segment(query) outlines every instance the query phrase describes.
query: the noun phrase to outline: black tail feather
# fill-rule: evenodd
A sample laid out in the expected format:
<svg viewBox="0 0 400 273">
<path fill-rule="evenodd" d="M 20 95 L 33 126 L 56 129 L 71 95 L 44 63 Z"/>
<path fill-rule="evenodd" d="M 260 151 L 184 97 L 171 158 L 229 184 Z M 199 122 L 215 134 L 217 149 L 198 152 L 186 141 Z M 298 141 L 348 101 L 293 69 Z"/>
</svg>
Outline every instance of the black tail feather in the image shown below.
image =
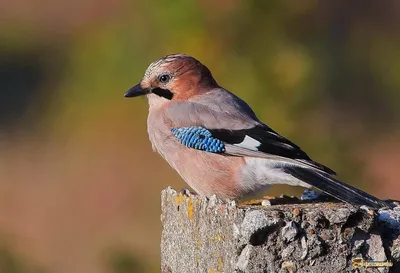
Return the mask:
<svg viewBox="0 0 400 273">
<path fill-rule="evenodd" d="M 329 175 L 322 172 L 311 169 L 294 166 L 285 166 L 284 168 L 285 172 L 290 174 L 298 179 L 303 181 L 320 190 L 342 201 L 349 203 L 360 205 L 365 205 L 372 208 L 378 209 L 383 207 L 387 207 L 391 208 L 395 207 L 395 205 L 385 201 L 379 199 L 369 194 L 358 189 L 333 178 Z"/>
</svg>

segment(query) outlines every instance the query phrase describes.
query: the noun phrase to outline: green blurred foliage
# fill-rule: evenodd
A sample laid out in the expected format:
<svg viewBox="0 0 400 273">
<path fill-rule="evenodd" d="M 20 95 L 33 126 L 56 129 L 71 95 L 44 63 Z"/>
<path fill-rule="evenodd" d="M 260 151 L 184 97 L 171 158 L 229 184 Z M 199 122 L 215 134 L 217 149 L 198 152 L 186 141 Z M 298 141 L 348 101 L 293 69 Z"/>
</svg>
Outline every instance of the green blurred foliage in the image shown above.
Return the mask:
<svg viewBox="0 0 400 273">
<path fill-rule="evenodd" d="M 29 264 L 25 260 L 25 259 L 10 250 L 10 248 L 6 246 L 2 246 L 1 248 L 0 246 L 0 272 L 11 273 L 44 273 L 45 271 Z"/>
<path fill-rule="evenodd" d="M 109 256 L 107 260 L 110 268 L 110 271 L 114 273 L 120 273 L 139 272 L 143 272 L 144 268 L 143 261 L 139 260 L 139 259 L 134 257 L 130 252 L 126 250 L 118 249 L 119 250 L 114 250 Z"/>
<path fill-rule="evenodd" d="M 133 251 L 126 247 L 118 247 L 112 247 L 108 248 L 104 257 L 104 261 L 106 261 L 106 266 L 110 273 L 120 273 L 143 272 L 158 272 L 160 267 L 155 264 L 147 261 L 141 257 L 140 251 Z"/>
<path fill-rule="evenodd" d="M 395 1 L 380 2 L 370 1 L 268 1 L 210 0 L 184 1 L 72 0 L 67 3 L 56 1 L 43 5 L 34 0 L 24 2 L 8 1 L 0 11 L 0 198 L 0 231 L 18 238 L 16 247 L 54 272 L 157 272 L 159 261 L 159 190 L 169 185 L 182 188 L 185 184 L 151 149 L 146 133 L 147 102 L 143 99 L 129 100 L 123 98 L 124 92 L 139 81 L 149 63 L 167 54 L 182 52 L 195 56 L 210 68 L 218 82 L 247 101 L 262 120 L 306 150 L 314 159 L 335 169 L 343 180 L 385 197 L 400 198 L 399 188 L 394 183 L 398 175 L 396 166 L 400 115 L 400 5 Z M 119 241 L 141 251 L 140 256 L 120 249 L 106 258 L 101 254 Z M 267 194 L 300 193 L 296 188 L 278 188 Z M 384 182 L 373 170 L 384 171 Z M 13 272 L 31 272 L 16 268 Z"/>
</svg>

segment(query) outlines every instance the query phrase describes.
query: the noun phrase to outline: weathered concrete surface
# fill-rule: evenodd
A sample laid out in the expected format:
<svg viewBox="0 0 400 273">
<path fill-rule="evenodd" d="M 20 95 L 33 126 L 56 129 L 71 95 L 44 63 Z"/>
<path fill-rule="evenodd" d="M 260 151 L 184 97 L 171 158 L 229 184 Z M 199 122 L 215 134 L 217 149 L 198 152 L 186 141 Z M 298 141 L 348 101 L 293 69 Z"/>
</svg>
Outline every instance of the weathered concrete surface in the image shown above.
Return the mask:
<svg viewBox="0 0 400 273">
<path fill-rule="evenodd" d="M 342 203 L 295 204 L 266 206 L 239 206 L 233 201 L 226 203 L 214 197 L 208 199 L 194 196 L 188 197 L 169 188 L 162 192 L 162 211 L 161 272 L 180 273 L 197 272 L 201 273 L 234 272 L 252 273 L 279 272 L 400 272 L 400 210 L 383 211 L 380 213 Z M 393 267 L 368 268 L 362 267 L 354 270 L 351 259 L 358 257 L 383 261 L 389 260 L 393 262 Z"/>
</svg>

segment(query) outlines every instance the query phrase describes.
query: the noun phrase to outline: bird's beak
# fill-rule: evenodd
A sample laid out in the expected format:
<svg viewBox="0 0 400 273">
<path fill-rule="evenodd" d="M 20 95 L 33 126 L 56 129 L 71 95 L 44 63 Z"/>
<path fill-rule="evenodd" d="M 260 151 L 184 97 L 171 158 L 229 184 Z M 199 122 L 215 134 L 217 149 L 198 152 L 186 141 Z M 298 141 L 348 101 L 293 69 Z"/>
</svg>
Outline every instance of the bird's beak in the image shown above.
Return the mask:
<svg viewBox="0 0 400 273">
<path fill-rule="evenodd" d="M 141 88 L 143 87 L 139 83 L 128 90 L 124 95 L 124 97 L 136 97 L 144 95 L 149 94 L 151 90 L 149 89 L 151 88 Z"/>
</svg>

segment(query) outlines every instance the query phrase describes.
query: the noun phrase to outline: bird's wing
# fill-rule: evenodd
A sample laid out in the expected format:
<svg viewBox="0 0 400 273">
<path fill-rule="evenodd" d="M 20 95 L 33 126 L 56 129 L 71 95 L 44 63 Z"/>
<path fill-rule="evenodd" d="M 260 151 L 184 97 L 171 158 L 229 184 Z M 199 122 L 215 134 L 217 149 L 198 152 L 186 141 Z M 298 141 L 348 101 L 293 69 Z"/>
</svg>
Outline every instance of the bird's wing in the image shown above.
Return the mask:
<svg viewBox="0 0 400 273">
<path fill-rule="evenodd" d="M 260 122 L 252 110 L 245 102 L 228 91 L 224 92 L 220 91 L 204 95 L 191 101 L 180 102 L 173 104 L 166 109 L 167 118 L 172 121 L 172 126 L 176 129 L 183 128 L 200 127 L 208 130 L 213 138 L 217 139 L 223 142 L 225 149 L 224 153 L 230 155 L 252 157 L 270 158 L 271 155 L 294 160 L 300 163 L 323 171 L 329 174 L 335 174 L 334 171 L 314 161 L 303 151 L 295 144 L 279 134 L 266 125 Z"/>
<path fill-rule="evenodd" d="M 247 156 L 260 157 L 264 157 L 268 158 L 272 155 L 294 160 L 305 164 L 333 175 L 335 172 L 327 167 L 320 164 L 312 160 L 300 147 L 277 133 L 267 126 L 262 123 L 251 128 L 239 130 L 215 129 L 210 129 L 212 136 L 221 140 L 226 144 L 226 152 L 233 155 Z"/>
</svg>

